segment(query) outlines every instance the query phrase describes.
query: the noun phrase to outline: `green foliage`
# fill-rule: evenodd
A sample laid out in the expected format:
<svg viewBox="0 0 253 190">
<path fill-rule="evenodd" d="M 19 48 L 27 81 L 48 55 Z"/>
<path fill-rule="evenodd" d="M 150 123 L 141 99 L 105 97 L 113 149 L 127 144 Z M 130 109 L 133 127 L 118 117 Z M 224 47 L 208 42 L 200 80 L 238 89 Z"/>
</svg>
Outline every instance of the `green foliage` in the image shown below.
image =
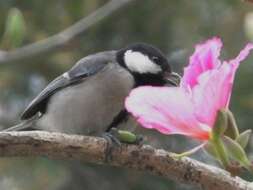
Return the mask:
<svg viewBox="0 0 253 190">
<path fill-rule="evenodd" d="M 227 128 L 228 123 L 227 110 L 219 110 L 217 114 L 214 126 L 212 130 L 212 134 L 211 138 L 214 140 L 216 140 L 216 139 L 221 137 L 223 135 Z"/>
<path fill-rule="evenodd" d="M 14 48 L 19 47 L 22 43 L 24 39 L 26 34 L 26 30 L 25 21 L 21 11 L 20 10 L 16 8 L 12 8 L 9 12 L 6 21 L 5 26 L 5 30 L 3 38 L 3 46 L 8 49 L 10 48 Z"/>
<path fill-rule="evenodd" d="M 247 157 L 247 156 L 244 150 L 240 145 L 239 143 L 229 137 L 225 136 L 224 135 L 223 141 L 225 145 L 226 149 L 231 157 L 235 160 L 239 162 L 239 163 L 250 171 L 251 171 L 251 164 Z"/>
<path fill-rule="evenodd" d="M 237 127 L 235 119 L 232 112 L 229 110 L 219 110 L 216 119 L 214 126 L 212 130 L 212 134 L 210 139 L 207 143 L 204 148 L 207 153 L 208 153 L 216 159 L 222 164 L 225 169 L 229 170 L 233 165 L 231 159 L 237 162 L 250 171 L 252 171 L 250 162 L 245 152 L 245 148 L 249 141 L 250 136 L 252 131 L 251 130 L 247 130 L 239 134 L 239 131 Z"/>
<path fill-rule="evenodd" d="M 235 120 L 233 113 L 229 110 L 227 112 L 228 126 L 226 132 L 225 130 L 225 135 L 233 139 L 234 139 L 238 138 L 239 134 L 238 127 Z"/>
<path fill-rule="evenodd" d="M 207 143 L 204 148 L 205 151 L 214 158 L 218 160 L 219 158 L 219 156 L 218 156 L 216 151 L 215 148 L 211 142 L 207 142 Z"/>
<path fill-rule="evenodd" d="M 242 148 L 245 149 L 249 141 L 250 137 L 252 133 L 252 130 L 249 129 L 243 132 L 236 138 L 236 142 L 239 143 Z"/>
</svg>

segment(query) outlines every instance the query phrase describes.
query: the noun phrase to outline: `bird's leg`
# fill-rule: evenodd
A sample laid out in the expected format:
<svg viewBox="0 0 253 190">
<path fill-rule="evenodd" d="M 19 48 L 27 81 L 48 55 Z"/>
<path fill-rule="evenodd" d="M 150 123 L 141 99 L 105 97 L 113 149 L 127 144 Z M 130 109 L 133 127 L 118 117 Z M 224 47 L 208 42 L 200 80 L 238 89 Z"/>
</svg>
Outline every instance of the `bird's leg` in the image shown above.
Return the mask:
<svg viewBox="0 0 253 190">
<path fill-rule="evenodd" d="M 126 110 L 127 109 L 123 109 L 115 116 L 112 122 L 107 128 L 107 132 L 108 132 L 118 139 L 118 141 L 129 144 L 135 144 L 139 145 L 143 141 L 143 137 L 139 135 L 136 135 L 131 132 L 123 130 L 118 130 L 117 127 L 118 126 L 123 122 L 125 122 L 128 120 L 129 114 Z"/>
<path fill-rule="evenodd" d="M 111 160 L 112 158 L 112 152 L 113 148 L 118 147 L 122 146 L 121 145 L 121 143 L 119 139 L 110 131 L 108 132 L 107 132 L 102 135 L 105 139 L 107 142 L 107 146 L 105 152 L 105 161 L 107 162 Z"/>
<path fill-rule="evenodd" d="M 103 136 L 107 141 L 107 146 L 105 154 L 106 154 L 106 161 L 107 161 L 111 158 L 111 154 L 112 150 L 115 146 L 115 144 L 118 148 L 121 144 L 120 140 L 118 138 L 117 132 L 113 129 L 117 129 L 115 127 L 119 125 L 119 123 L 120 123 L 127 119 L 128 115 L 126 110 L 124 109 L 123 109 L 115 116 L 112 122 L 107 128 L 106 133 L 103 134 Z"/>
<path fill-rule="evenodd" d="M 143 136 L 141 135 L 135 135 L 134 133 L 127 131 L 123 130 L 119 130 L 116 128 L 111 128 L 109 132 L 104 133 L 103 136 L 106 140 L 107 141 L 107 145 L 105 153 L 105 158 L 106 162 L 112 159 L 112 155 L 111 155 L 113 148 L 119 148 L 121 145 L 121 143 L 131 144 L 140 145 L 143 143 Z"/>
<path fill-rule="evenodd" d="M 111 131 L 109 132 L 105 132 L 103 135 L 104 138 L 108 141 L 110 141 L 110 144 L 114 144 L 119 147 L 120 145 L 121 147 L 121 141 L 119 140 L 117 135 L 115 135 L 115 133 Z"/>
<path fill-rule="evenodd" d="M 105 132 L 103 136 L 107 141 L 107 146 L 105 154 L 106 154 L 106 161 L 107 161 L 111 158 L 111 154 L 112 150 L 115 146 L 119 147 L 121 146 L 121 142 L 123 143 L 132 144 L 136 144 L 140 145 L 143 140 L 144 139 L 140 136 L 138 136 L 130 132 L 116 129 L 116 128 L 120 123 L 125 122 L 128 118 L 129 114 L 128 113 L 125 109 L 123 109 L 115 116 L 112 122 L 107 128 L 106 133 Z"/>
</svg>

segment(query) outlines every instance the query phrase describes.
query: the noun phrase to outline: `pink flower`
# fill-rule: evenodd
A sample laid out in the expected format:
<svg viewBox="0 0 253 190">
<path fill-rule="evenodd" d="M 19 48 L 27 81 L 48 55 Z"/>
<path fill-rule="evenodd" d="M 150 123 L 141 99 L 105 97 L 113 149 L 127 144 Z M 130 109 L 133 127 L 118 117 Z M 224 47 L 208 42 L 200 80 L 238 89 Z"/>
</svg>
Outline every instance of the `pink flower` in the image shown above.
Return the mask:
<svg viewBox="0 0 253 190">
<path fill-rule="evenodd" d="M 253 44 L 248 44 L 239 54 L 236 58 L 222 63 L 219 59 L 220 52 L 222 45 L 220 38 L 213 38 L 202 44 L 197 45 L 194 53 L 190 58 L 190 63 L 184 70 L 184 74 L 181 83 L 179 87 L 150 87 L 152 86 L 141 87 L 134 89 L 127 98 L 125 103 L 126 109 L 134 115 L 142 126 L 146 128 L 155 129 L 164 134 L 179 134 L 188 136 L 202 140 L 208 140 L 210 132 L 214 124 L 216 116 L 218 110 L 228 108 L 233 84 L 235 73 L 241 61 L 245 59 L 253 48 Z"/>
</svg>

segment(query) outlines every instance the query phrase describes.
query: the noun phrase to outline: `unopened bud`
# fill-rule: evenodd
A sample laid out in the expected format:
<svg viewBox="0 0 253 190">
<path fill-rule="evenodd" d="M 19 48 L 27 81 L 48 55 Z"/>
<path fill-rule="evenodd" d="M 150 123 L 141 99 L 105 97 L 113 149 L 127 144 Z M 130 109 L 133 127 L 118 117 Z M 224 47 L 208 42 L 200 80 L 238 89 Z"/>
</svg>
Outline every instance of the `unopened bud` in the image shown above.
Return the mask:
<svg viewBox="0 0 253 190">
<path fill-rule="evenodd" d="M 239 131 L 237 126 L 236 121 L 233 114 L 230 110 L 227 110 L 227 112 L 228 122 L 227 126 L 228 126 L 226 131 L 225 132 L 225 136 L 227 136 L 233 139 L 239 138 L 238 137 L 239 135 Z"/>
<path fill-rule="evenodd" d="M 212 137 L 213 139 L 218 138 L 223 135 L 227 128 L 227 114 L 225 109 L 220 109 L 222 110 L 219 110 L 217 114 L 216 119 L 214 126 L 212 130 Z"/>
<path fill-rule="evenodd" d="M 252 130 L 249 129 L 245 131 L 240 134 L 236 139 L 236 141 L 240 144 L 243 149 L 245 149 L 249 141 L 250 135 L 251 137 Z"/>
</svg>

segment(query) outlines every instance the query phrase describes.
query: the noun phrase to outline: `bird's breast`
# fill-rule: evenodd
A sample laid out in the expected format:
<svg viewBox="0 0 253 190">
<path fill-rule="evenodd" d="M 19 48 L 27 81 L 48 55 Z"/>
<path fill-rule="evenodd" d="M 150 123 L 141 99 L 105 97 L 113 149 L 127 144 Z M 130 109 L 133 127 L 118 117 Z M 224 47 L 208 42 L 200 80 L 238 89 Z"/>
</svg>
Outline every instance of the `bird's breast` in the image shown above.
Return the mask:
<svg viewBox="0 0 253 190">
<path fill-rule="evenodd" d="M 63 89 L 56 93 L 50 98 L 46 112 L 42 117 L 38 123 L 39 127 L 51 131 L 55 131 L 76 134 L 91 134 L 98 135 L 104 132 L 110 124 L 115 116 L 124 108 L 124 100 L 134 86 L 134 80 L 131 74 L 121 67 L 114 64 L 108 64 L 102 71 L 92 76 L 85 79 L 80 83 Z"/>
</svg>

